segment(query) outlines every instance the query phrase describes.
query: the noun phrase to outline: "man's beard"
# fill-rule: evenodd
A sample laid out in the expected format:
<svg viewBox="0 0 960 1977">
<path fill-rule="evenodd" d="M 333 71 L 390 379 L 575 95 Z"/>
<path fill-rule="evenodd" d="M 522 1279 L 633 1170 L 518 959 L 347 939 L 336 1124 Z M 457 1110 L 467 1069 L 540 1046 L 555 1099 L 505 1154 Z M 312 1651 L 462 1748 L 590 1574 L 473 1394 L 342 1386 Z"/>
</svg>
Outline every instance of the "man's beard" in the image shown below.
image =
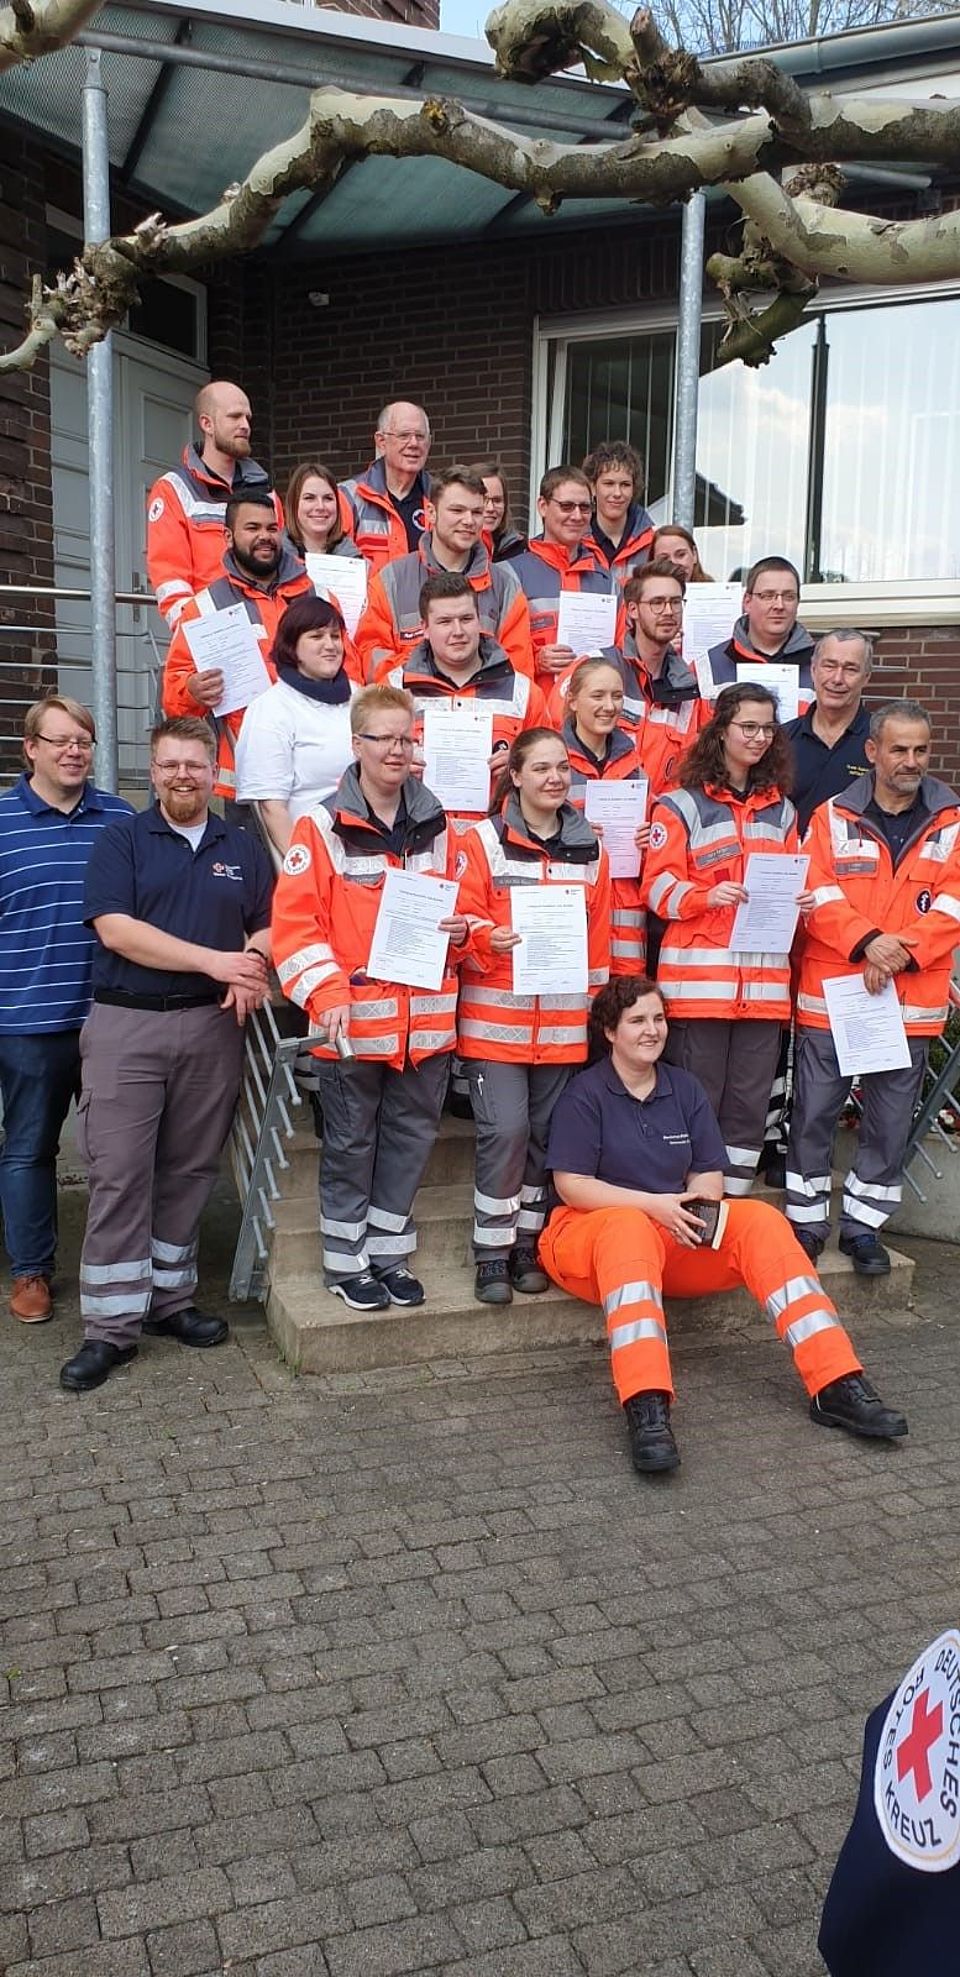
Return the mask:
<svg viewBox="0 0 960 1977">
<path fill-rule="evenodd" d="M 241 460 L 249 457 L 251 453 L 251 442 L 249 438 L 231 434 L 217 441 L 218 450 L 228 456 L 237 460 Z"/>
<path fill-rule="evenodd" d="M 262 582 L 267 581 L 274 576 L 279 568 L 280 560 L 280 553 L 278 548 L 274 560 L 268 563 L 251 558 L 234 542 L 233 551 L 234 559 L 240 568 L 253 578 Z"/>
<path fill-rule="evenodd" d="M 171 788 L 164 792 L 163 803 L 172 821 L 179 824 L 188 825 L 199 822 L 207 807 L 207 792 L 193 786 L 189 791 L 179 792 Z"/>
</svg>

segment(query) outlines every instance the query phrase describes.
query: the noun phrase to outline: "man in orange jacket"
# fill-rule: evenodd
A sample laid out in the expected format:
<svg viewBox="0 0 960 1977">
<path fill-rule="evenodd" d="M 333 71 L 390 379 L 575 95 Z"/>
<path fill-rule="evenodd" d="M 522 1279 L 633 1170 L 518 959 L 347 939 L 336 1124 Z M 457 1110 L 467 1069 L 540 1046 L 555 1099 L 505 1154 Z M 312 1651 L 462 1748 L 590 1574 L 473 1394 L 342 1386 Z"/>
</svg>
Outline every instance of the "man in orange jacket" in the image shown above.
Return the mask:
<svg viewBox="0 0 960 1977">
<path fill-rule="evenodd" d="M 159 478 L 150 489 L 147 507 L 147 566 L 157 605 L 172 632 L 190 599 L 219 577 L 223 547 L 223 530 L 227 500 L 245 492 L 270 492 L 268 473 L 250 456 L 251 408 L 247 396 L 237 385 L 217 380 L 202 387 L 195 401 L 195 414 L 203 444 L 185 447 L 181 463 Z M 270 494 L 278 522 L 282 527 L 283 513 L 278 496 Z"/>
<path fill-rule="evenodd" d="M 466 467 L 454 466 L 433 480 L 427 511 L 428 525 L 414 553 L 393 559 L 370 578 L 367 603 L 357 629 L 356 644 L 367 679 L 383 678 L 423 638 L 425 629 L 419 597 L 425 581 L 441 572 L 464 576 L 475 594 L 482 632 L 497 641 L 517 671 L 532 676 L 533 666 L 529 611 L 511 564 L 493 564 L 481 537 L 485 496 L 482 480 Z"/>
<path fill-rule="evenodd" d="M 383 407 L 375 434 L 376 457 L 366 471 L 342 482 L 339 490 L 349 509 L 349 528 L 357 547 L 375 572 L 393 559 L 415 551 L 427 523 L 426 506 L 432 485 L 426 466 L 431 444 L 430 423 L 422 406 L 399 400 Z"/>
<path fill-rule="evenodd" d="M 565 673 L 579 657 L 587 656 L 558 641 L 558 618 L 561 594 L 567 592 L 618 596 L 616 579 L 600 565 L 586 539 L 592 510 L 590 483 L 579 469 L 561 465 L 547 471 L 542 478 L 537 506 L 543 526 L 543 535 L 532 538 L 526 551 L 512 560 L 512 567 L 527 599 L 530 616 L 536 682 L 548 694 L 557 675 Z M 615 640 L 619 643 L 622 613 L 615 620 Z"/>
<path fill-rule="evenodd" d="M 263 492 L 230 499 L 226 512 L 226 549 L 221 553 L 220 575 L 186 605 L 165 659 L 162 686 L 162 706 L 165 715 L 207 716 L 225 692 L 223 674 L 215 668 L 198 674 L 183 627 L 201 617 L 243 602 L 272 680 L 276 675 L 270 656 L 279 620 L 294 597 L 311 593 L 314 588 L 303 564 L 283 543 L 271 496 Z M 231 799 L 235 796 L 234 750 L 244 711 L 240 709 L 217 719 L 218 752 L 215 794 Z"/>
<path fill-rule="evenodd" d="M 793 1113 L 787 1155 L 787 1214 L 802 1245 L 815 1260 L 829 1235 L 831 1149 L 835 1126 L 853 1080 L 840 1072 L 824 994 L 825 979 L 861 976 L 868 994 L 877 995 L 894 983 L 909 1046 L 910 1065 L 860 1076 L 863 1107 L 854 1162 L 844 1181 L 839 1244 L 862 1276 L 887 1274 L 891 1261 L 877 1234 L 901 1200 L 903 1159 L 931 1039 L 941 1032 L 947 1014 L 952 954 L 960 936 L 960 801 L 954 791 L 928 774 L 931 735 L 929 717 L 921 706 L 903 699 L 874 710 L 865 747 L 872 770 L 815 810 L 804 845 L 812 860 L 807 883 L 814 896 L 800 953 Z"/>
</svg>

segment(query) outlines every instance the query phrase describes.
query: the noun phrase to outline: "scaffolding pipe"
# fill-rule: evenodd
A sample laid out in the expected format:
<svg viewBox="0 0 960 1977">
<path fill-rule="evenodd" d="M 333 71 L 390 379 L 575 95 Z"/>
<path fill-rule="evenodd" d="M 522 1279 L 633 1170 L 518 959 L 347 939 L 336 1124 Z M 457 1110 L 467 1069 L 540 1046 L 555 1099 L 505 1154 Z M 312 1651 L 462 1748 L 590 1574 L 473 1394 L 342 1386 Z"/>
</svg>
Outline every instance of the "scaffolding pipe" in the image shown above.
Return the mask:
<svg viewBox="0 0 960 1977">
<path fill-rule="evenodd" d="M 113 440 L 113 358 L 111 334 L 92 346 L 87 359 L 87 417 L 89 458 L 92 688 L 92 706 L 98 742 L 97 783 L 115 794 L 119 786 L 116 635 Z M 85 78 L 82 88 L 82 136 L 84 225 L 86 243 L 97 244 L 110 236 L 110 171 L 106 87 L 103 81 L 100 50 L 87 49 Z"/>
<path fill-rule="evenodd" d="M 704 243 L 706 201 L 703 192 L 693 192 L 683 207 L 682 221 L 676 373 L 673 499 L 672 520 L 693 531 L 695 520 L 696 456 Z"/>
</svg>

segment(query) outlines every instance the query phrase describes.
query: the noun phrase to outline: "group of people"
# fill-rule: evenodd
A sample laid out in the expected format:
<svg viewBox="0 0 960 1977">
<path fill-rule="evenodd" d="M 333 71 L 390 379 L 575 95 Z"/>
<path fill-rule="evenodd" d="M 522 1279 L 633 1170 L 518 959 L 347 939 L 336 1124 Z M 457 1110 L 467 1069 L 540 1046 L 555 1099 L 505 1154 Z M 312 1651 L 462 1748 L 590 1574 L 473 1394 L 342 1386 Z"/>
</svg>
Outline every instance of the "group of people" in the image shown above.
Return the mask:
<svg viewBox="0 0 960 1977">
<path fill-rule="evenodd" d="M 910 701 L 864 708 L 873 652 L 863 634 L 837 631 L 815 643 L 799 621 L 800 579 L 786 557 L 765 556 L 745 576 L 742 614 L 699 678 L 682 656 L 686 585 L 709 580 L 686 530 L 652 527 L 636 453 L 618 441 L 542 478 L 539 533 L 526 542 L 513 524 L 504 474 L 493 461 L 428 476 L 429 420 L 417 404 L 384 407 L 369 468 L 341 484 L 318 462 L 298 467 L 282 503 L 250 456 L 250 407 L 242 391 L 221 382 L 198 397 L 199 443 L 150 491 L 149 570 L 172 633 L 150 758 L 154 804 L 138 815 L 90 781 L 91 717 L 62 696 L 29 710 L 23 779 L 0 802 L 0 940 L 27 953 L 0 1003 L 0 1076 L 7 1122 L 0 1188 L 16 1318 L 49 1317 L 54 1259 L 53 1158 L 83 1057 L 79 1131 L 90 1174 L 90 1209 L 80 1271 L 85 1341 L 60 1378 L 84 1392 L 130 1356 L 144 1327 L 197 1346 L 218 1343 L 226 1324 L 195 1307 L 197 1229 L 237 1098 L 243 1020 L 269 992 L 269 966 L 308 1024 L 319 1076 L 321 1261 L 326 1288 L 360 1313 L 425 1301 L 414 1270 L 414 1204 L 454 1069 L 477 1128 L 473 1250 L 477 1300 L 500 1306 L 556 1283 L 603 1306 L 635 1466 L 644 1473 L 676 1467 L 663 1297 L 747 1283 L 792 1351 L 815 1421 L 869 1436 L 900 1437 L 907 1425 L 872 1389 L 815 1267 L 830 1227 L 831 1139 L 851 1082 L 839 1069 L 822 984 L 857 974 L 872 995 L 894 982 L 909 1043 L 910 1067 L 861 1079 L 861 1131 L 841 1202 L 840 1243 L 862 1275 L 890 1269 L 878 1232 L 899 1201 L 903 1155 L 931 1039 L 943 1028 L 960 907 L 960 800 L 929 773 L 930 717 Z M 427 991 L 368 972 L 384 877 L 393 868 L 455 882 L 442 981 Z M 535 994 L 514 989 L 518 888 L 557 886 L 583 897 L 588 975 L 583 990 Z M 471 809 L 445 808 L 424 777 L 424 717 L 433 702 L 490 715 L 489 800 Z M 810 858 L 793 953 L 742 952 L 731 944 L 749 858 L 800 849 Z M 224 677 L 196 667 L 185 628 L 235 603 L 244 606 L 272 683 L 243 709 L 217 717 Z M 591 784 L 645 783 L 630 870 L 611 875 L 602 826 L 589 821 Z M 561 600 L 568 591 L 612 596 L 610 645 L 584 654 L 561 638 Z M 333 579 L 318 590 L 305 559 L 318 555 L 367 563 L 366 601 L 351 636 Z M 796 668 L 799 715 L 781 724 L 776 692 L 758 677 L 767 662 Z M 760 1164 L 786 1184 L 786 1215 L 749 1196 Z M 63 996 L 59 949 L 70 949 L 76 992 Z"/>
</svg>

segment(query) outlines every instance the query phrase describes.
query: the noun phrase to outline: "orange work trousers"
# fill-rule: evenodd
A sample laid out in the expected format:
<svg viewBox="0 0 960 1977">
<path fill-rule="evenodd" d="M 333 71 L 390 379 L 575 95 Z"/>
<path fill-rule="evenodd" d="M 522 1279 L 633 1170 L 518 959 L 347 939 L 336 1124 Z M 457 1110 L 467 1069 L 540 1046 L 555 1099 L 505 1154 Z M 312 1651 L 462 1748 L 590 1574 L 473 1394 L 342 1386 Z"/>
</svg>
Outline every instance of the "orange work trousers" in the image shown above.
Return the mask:
<svg viewBox="0 0 960 1977">
<path fill-rule="evenodd" d="M 744 1285 L 765 1311 L 793 1355 L 795 1366 L 810 1396 L 837 1379 L 863 1369 L 812 1264 L 780 1212 L 761 1201 L 730 1199 L 725 1233 L 719 1249 L 684 1247 L 642 1210 L 626 1206 L 584 1212 L 561 1206 L 552 1213 L 539 1241 L 540 1262 L 554 1280 L 575 1297 L 601 1305 L 606 1317 L 613 1378 L 621 1403 L 646 1390 L 674 1394 L 662 1296 L 695 1297 Z"/>
</svg>

